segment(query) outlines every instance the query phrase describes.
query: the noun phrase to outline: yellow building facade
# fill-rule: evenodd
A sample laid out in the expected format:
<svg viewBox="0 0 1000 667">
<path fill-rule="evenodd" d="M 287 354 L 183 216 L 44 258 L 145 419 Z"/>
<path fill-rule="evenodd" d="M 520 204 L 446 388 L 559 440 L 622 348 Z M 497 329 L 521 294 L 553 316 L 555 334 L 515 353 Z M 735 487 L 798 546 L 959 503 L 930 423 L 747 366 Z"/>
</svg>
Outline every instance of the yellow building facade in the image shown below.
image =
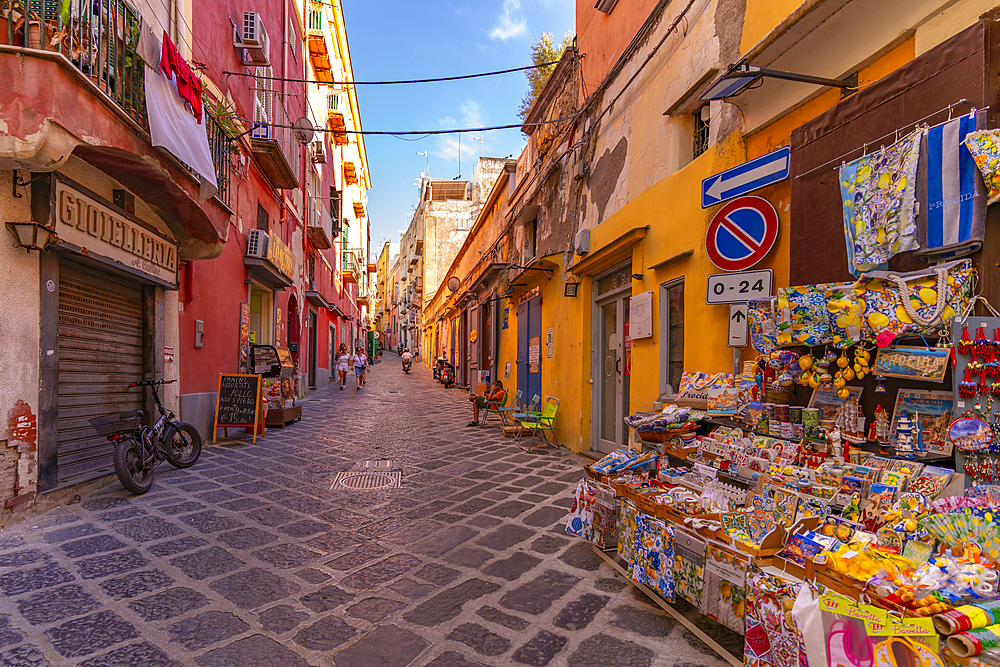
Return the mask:
<svg viewBox="0 0 1000 667">
<path fill-rule="evenodd" d="M 503 188 L 508 191 L 497 227 L 477 224 L 452 270 L 462 281 L 461 291 L 436 297 L 427 310 L 443 327 L 455 327 L 457 343 L 482 329 L 483 317 L 464 325 L 456 305 L 477 276 L 461 263 L 476 260 L 482 273 L 497 263 L 496 312 L 505 318 L 492 349 L 492 371 L 509 387 L 525 386 L 519 377 L 537 357 L 540 397 L 560 399 L 557 433 L 561 443 L 576 451 L 605 451 L 628 444 L 630 435 L 621 418 L 636 411 L 653 409 L 678 390 L 681 371 L 732 372 L 757 354 L 750 348 L 728 348 L 729 307 L 706 304 L 708 276 L 721 273 L 706 253 L 706 232 L 721 204 L 702 209 L 702 180 L 793 143 L 794 134 L 850 111 L 853 96 L 876 103 L 908 94 L 898 72 L 918 59 L 931 81 L 935 59 L 948 60 L 941 49 L 960 38 L 969 44 L 976 26 L 997 2 L 984 0 L 942 1 L 749 0 L 696 2 L 688 4 L 658 3 L 628 50 L 606 68 L 605 80 L 583 82 L 571 72 L 576 62 L 600 51 L 602 22 L 579 17 L 591 7 L 579 3 L 576 60 L 565 57 L 527 119 L 528 145 Z M 771 269 L 774 289 L 789 285 L 815 255 L 819 266 L 830 249 L 826 242 L 809 244 L 808 193 L 796 179 L 796 146 L 792 146 L 792 178 L 751 193 L 770 202 L 778 212 L 779 232 L 773 248 L 753 269 Z M 713 80 L 737 63 L 850 82 L 852 90 L 767 78 L 736 97 L 703 103 L 698 97 Z M 894 128 L 953 107 L 957 113 L 968 112 L 975 99 L 916 99 Z M 849 160 L 861 155 L 864 136 L 842 149 Z M 522 316 L 536 300 L 539 311 L 526 332 Z M 482 249 L 505 248 L 489 262 L 480 262 Z M 836 182 L 836 163 L 822 166 Z"/>
</svg>

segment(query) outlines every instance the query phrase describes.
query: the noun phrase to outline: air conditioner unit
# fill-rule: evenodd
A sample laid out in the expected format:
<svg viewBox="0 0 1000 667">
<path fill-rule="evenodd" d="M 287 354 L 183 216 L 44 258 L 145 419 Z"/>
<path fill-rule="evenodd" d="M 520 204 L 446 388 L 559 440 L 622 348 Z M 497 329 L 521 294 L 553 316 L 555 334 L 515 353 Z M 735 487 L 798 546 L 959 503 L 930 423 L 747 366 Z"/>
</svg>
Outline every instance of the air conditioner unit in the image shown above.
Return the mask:
<svg viewBox="0 0 1000 667">
<path fill-rule="evenodd" d="M 322 140 L 315 140 L 312 144 L 312 161 L 315 163 L 320 163 L 325 164 L 326 162 L 325 146 Z"/>
<path fill-rule="evenodd" d="M 234 47 L 246 50 L 243 59 L 244 65 L 250 65 L 269 66 L 269 40 L 259 13 L 251 11 L 243 11 L 242 32 L 234 33 Z"/>
<path fill-rule="evenodd" d="M 250 257 L 262 258 L 266 258 L 269 237 L 267 232 L 259 229 L 252 229 L 248 235 L 246 255 Z"/>
</svg>

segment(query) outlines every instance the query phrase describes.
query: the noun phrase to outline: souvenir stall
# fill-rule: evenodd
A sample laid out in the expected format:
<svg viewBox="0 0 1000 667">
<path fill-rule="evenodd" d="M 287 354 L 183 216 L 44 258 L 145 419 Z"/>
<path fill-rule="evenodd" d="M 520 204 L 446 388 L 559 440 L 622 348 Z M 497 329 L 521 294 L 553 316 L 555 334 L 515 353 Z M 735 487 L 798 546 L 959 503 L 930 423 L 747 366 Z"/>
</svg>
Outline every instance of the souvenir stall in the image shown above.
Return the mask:
<svg viewBox="0 0 1000 667">
<path fill-rule="evenodd" d="M 742 658 L 711 644 L 725 660 L 748 667 L 883 667 L 1000 664 L 1000 465 L 1000 317 L 977 292 L 972 259 L 953 259 L 904 274 L 882 270 L 892 255 L 928 247 L 927 236 L 921 237 L 904 180 L 915 177 L 922 136 L 926 128 L 881 151 L 880 164 L 895 163 L 892 175 L 872 168 L 871 157 L 841 166 L 845 233 L 854 281 L 781 288 L 774 297 L 749 302 L 751 342 L 757 358 L 744 360 L 740 376 L 685 372 L 677 399 L 656 412 L 634 414 L 625 419 L 635 436 L 632 448 L 611 453 L 588 467 L 565 529 L 592 542 L 598 553 L 677 618 L 672 604 L 682 599 L 706 616 L 745 637 Z M 974 156 L 984 134 L 969 131 L 965 144 Z M 994 183 L 995 160 L 982 166 L 986 184 Z M 979 248 L 965 239 L 952 258 Z"/>
</svg>

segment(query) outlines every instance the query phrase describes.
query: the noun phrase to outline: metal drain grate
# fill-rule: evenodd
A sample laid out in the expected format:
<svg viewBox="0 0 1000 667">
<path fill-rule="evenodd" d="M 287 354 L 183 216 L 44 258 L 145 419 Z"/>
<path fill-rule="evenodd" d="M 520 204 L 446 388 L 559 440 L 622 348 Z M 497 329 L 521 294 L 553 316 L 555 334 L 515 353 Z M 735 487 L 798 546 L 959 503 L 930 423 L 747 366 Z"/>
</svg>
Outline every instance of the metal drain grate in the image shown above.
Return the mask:
<svg viewBox="0 0 1000 667">
<path fill-rule="evenodd" d="M 378 460 L 367 460 L 362 462 L 361 467 L 368 469 L 374 468 L 379 469 L 390 469 L 393 467 L 391 459 L 380 459 Z"/>
<path fill-rule="evenodd" d="M 400 488 L 401 482 L 401 471 L 370 472 L 342 472 L 337 474 L 331 486 L 331 490 L 337 489 L 356 490 L 376 490 L 392 488 Z"/>
</svg>

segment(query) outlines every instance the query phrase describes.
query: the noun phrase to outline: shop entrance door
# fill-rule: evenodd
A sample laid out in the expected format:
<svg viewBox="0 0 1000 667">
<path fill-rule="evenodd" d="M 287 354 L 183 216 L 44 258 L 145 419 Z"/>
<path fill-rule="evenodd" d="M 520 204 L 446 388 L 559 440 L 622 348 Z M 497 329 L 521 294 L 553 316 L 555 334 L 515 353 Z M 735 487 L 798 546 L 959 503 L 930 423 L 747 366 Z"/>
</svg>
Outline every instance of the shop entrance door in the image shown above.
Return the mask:
<svg viewBox="0 0 1000 667">
<path fill-rule="evenodd" d="M 631 340 L 629 334 L 629 305 L 631 293 L 630 265 L 618 268 L 608 275 L 595 281 L 595 292 L 593 322 L 593 348 L 596 352 L 591 376 L 594 380 L 592 392 L 593 415 L 592 424 L 592 448 L 605 453 L 627 446 L 628 433 L 622 418 L 629 414 L 631 362 Z"/>
<path fill-rule="evenodd" d="M 524 404 L 529 403 L 535 395 L 539 396 L 539 410 L 544 405 L 545 397 L 541 395 L 541 296 L 537 296 L 526 302 L 519 304 L 517 314 L 517 337 L 518 343 L 517 366 L 517 389 L 522 392 L 522 400 Z"/>
<path fill-rule="evenodd" d="M 308 320 L 309 330 L 308 334 L 309 348 L 309 375 L 308 377 L 309 387 L 315 388 L 316 384 L 318 361 L 318 320 L 317 313 L 310 310 L 308 314 Z"/>
</svg>

